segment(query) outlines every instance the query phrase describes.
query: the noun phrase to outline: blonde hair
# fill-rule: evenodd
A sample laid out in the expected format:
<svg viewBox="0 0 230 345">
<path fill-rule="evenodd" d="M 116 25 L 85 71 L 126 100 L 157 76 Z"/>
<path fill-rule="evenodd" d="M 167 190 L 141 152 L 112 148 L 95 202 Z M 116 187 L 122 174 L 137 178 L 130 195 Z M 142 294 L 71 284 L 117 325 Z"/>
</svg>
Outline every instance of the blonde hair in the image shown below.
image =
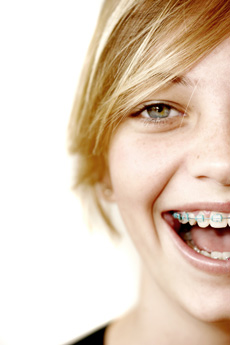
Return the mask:
<svg viewBox="0 0 230 345">
<path fill-rule="evenodd" d="M 111 135 L 122 119 L 128 115 L 138 105 L 151 94 L 182 74 L 201 58 L 207 54 L 230 34 L 230 0 L 163 0 L 105 0 L 101 12 L 95 32 L 86 59 L 73 108 L 69 126 L 69 148 L 70 152 L 78 155 L 78 166 L 76 176 L 76 186 L 89 186 L 95 193 L 95 186 L 102 181 L 107 168 L 106 156 Z"/>
</svg>

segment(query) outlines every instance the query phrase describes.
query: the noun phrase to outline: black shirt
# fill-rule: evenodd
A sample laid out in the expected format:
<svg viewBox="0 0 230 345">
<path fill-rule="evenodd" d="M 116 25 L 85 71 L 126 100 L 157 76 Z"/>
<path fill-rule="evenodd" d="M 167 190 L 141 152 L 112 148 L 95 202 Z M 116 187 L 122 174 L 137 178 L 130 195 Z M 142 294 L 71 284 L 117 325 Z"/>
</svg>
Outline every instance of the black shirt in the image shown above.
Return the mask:
<svg viewBox="0 0 230 345">
<path fill-rule="evenodd" d="M 89 335 L 82 339 L 70 345 L 103 345 L 104 335 L 105 331 L 107 327 L 108 326 L 106 326 L 102 328 Z"/>
</svg>

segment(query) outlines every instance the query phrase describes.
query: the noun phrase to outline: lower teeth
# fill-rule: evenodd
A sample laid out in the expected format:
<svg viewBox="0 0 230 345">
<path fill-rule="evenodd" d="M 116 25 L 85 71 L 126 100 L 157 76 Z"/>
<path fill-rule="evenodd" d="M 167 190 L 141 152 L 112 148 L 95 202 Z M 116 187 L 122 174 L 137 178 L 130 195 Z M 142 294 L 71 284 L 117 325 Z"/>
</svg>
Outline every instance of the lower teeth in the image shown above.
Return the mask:
<svg viewBox="0 0 230 345">
<path fill-rule="evenodd" d="M 179 234 L 183 237 L 182 238 L 188 246 L 198 253 L 204 256 L 209 257 L 213 259 L 224 260 L 229 260 L 230 258 L 230 252 L 222 252 L 214 251 L 210 252 L 203 250 L 199 249 L 192 240 L 190 231 Z"/>
</svg>

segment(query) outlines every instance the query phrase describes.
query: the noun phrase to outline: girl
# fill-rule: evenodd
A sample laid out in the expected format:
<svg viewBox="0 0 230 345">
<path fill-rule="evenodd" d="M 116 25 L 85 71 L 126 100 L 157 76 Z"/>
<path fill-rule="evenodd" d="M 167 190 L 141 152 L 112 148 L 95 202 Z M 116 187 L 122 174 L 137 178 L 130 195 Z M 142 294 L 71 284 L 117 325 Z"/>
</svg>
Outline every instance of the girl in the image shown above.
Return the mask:
<svg viewBox="0 0 230 345">
<path fill-rule="evenodd" d="M 77 344 L 131 345 L 180 344 L 193 345 L 197 344 L 226 345 L 230 343 L 230 207 L 230 8 L 230 0 L 105 0 L 83 72 L 70 123 L 70 150 L 79 157 L 76 185 L 87 188 L 91 191 L 99 210 L 111 229 L 116 228 L 106 213 L 103 201 L 116 202 L 128 232 L 140 256 L 142 264 L 141 290 L 138 304 L 129 313 Z"/>
</svg>

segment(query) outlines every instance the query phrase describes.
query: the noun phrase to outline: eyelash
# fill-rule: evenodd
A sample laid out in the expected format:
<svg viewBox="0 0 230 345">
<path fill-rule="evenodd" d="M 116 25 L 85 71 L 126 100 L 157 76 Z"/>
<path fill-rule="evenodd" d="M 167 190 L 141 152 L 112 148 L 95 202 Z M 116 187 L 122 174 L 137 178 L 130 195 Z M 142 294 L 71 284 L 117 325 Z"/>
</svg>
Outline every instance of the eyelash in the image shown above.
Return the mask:
<svg viewBox="0 0 230 345">
<path fill-rule="evenodd" d="M 175 118 L 174 120 L 178 120 L 179 116 L 182 119 L 185 115 L 185 113 L 181 111 L 169 104 L 165 102 L 155 102 L 157 103 L 148 104 L 143 106 L 138 110 L 131 115 L 131 117 L 140 117 L 142 121 L 146 124 L 150 124 L 150 123 L 162 125 L 169 123 L 167 122 L 172 122 L 174 117 Z M 150 115 L 143 114 L 151 110 L 151 109 L 155 107 L 156 108 L 156 112 L 158 107 L 158 109 L 164 108 L 168 111 L 168 115 L 164 116 L 160 116 L 150 117 Z M 174 114 L 170 116 L 170 113 L 172 113 L 175 112 L 178 114 Z"/>
</svg>

